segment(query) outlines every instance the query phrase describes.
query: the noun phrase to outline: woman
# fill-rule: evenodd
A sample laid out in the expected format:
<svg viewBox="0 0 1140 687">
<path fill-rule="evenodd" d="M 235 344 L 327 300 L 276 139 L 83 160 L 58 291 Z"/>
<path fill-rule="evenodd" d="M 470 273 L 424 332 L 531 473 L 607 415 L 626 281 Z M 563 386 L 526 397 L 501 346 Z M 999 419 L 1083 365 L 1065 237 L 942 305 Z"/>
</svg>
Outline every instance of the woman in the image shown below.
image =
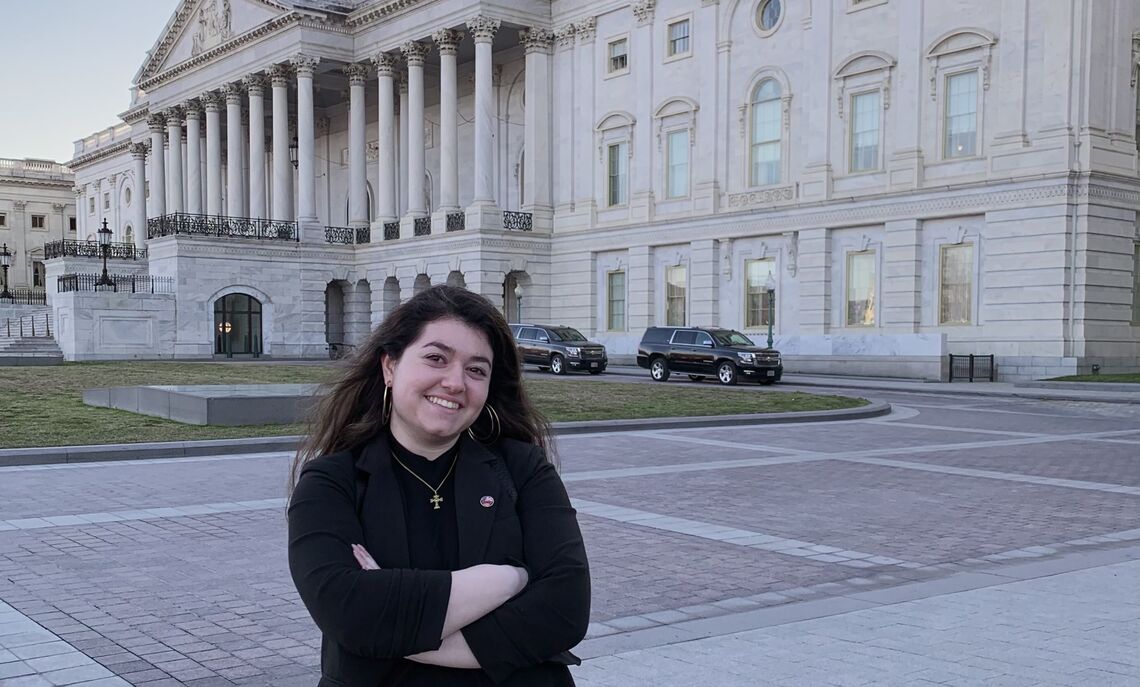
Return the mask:
<svg viewBox="0 0 1140 687">
<path fill-rule="evenodd" d="M 568 650 L 584 637 L 589 615 L 589 572 L 581 533 L 561 480 L 544 452 L 548 431 L 522 387 L 520 358 L 505 320 L 486 299 L 458 287 L 434 286 L 395 309 L 351 361 L 342 378 L 318 406 L 311 432 L 294 465 L 295 484 L 288 509 L 290 569 L 301 598 L 323 634 L 321 686 L 441 687 L 496 684 L 532 687 L 574 685 L 566 665 L 579 662 Z"/>
</svg>

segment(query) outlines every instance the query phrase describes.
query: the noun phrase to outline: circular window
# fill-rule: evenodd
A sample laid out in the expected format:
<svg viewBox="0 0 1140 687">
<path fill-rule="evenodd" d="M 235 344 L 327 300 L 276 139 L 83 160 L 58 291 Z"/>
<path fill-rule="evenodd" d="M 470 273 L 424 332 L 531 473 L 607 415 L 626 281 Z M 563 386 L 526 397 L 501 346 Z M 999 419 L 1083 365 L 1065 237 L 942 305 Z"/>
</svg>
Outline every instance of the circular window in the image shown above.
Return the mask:
<svg viewBox="0 0 1140 687">
<path fill-rule="evenodd" d="M 759 5 L 756 16 L 756 23 L 760 30 L 765 33 L 769 33 L 775 30 L 778 26 L 782 17 L 782 4 L 781 0 L 762 0 Z"/>
</svg>

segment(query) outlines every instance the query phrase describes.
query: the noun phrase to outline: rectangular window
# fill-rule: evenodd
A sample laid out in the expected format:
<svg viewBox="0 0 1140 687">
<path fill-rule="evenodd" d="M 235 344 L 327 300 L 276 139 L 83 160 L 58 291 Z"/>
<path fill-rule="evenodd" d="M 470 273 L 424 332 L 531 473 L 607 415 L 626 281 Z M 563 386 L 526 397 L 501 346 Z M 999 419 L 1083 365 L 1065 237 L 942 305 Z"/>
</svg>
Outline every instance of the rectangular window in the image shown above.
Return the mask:
<svg viewBox="0 0 1140 687">
<path fill-rule="evenodd" d="M 1132 315 L 1132 322 L 1135 324 L 1140 324 L 1140 243 L 1136 243 L 1134 249 L 1133 282 Z"/>
<path fill-rule="evenodd" d="M 686 322 L 686 303 L 687 267 L 683 265 L 666 267 L 666 326 L 684 326 Z"/>
<path fill-rule="evenodd" d="M 0 213 L 0 227 L 6 227 L 7 225 L 6 218 L 6 214 L 4 213 Z"/>
<path fill-rule="evenodd" d="M 977 71 L 973 71 L 950 76 L 946 80 L 945 128 L 944 158 L 967 157 L 976 155 L 977 121 Z"/>
<path fill-rule="evenodd" d="M 956 325 L 970 324 L 971 318 L 973 257 L 973 244 L 941 245 L 940 252 L 940 289 L 939 324 Z"/>
<path fill-rule="evenodd" d="M 607 330 L 612 331 L 624 331 L 626 327 L 625 314 L 626 295 L 625 274 L 622 270 L 607 273 Z"/>
<path fill-rule="evenodd" d="M 31 227 L 34 229 L 45 229 L 45 219 L 46 219 L 44 215 L 31 215 Z"/>
<path fill-rule="evenodd" d="M 69 231 L 74 232 L 77 230 L 76 217 L 69 217 Z"/>
<path fill-rule="evenodd" d="M 103 210 L 110 210 L 110 193 L 104 193 L 103 198 Z"/>
<path fill-rule="evenodd" d="M 689 129 L 671 132 L 667 136 L 667 145 L 666 198 L 682 198 L 689 195 Z"/>
<path fill-rule="evenodd" d="M 849 253 L 847 259 L 846 290 L 846 325 L 852 327 L 875 326 L 876 255 L 873 250 L 854 253 Z"/>
<path fill-rule="evenodd" d="M 628 143 L 622 142 L 609 145 L 608 150 L 608 177 L 607 206 L 625 205 L 627 201 L 628 157 Z"/>
<path fill-rule="evenodd" d="M 607 73 L 612 74 L 626 71 L 628 68 L 628 39 L 623 38 L 612 41 L 608 44 L 607 49 L 608 58 L 607 65 Z"/>
<path fill-rule="evenodd" d="M 880 108 L 880 94 L 878 90 L 853 96 L 851 111 L 851 158 L 850 171 L 855 172 L 873 170 L 879 168 Z"/>
<path fill-rule="evenodd" d="M 95 210 L 95 199 L 93 196 L 88 198 L 89 214 L 94 214 Z"/>
<path fill-rule="evenodd" d="M 690 49 L 690 20 L 684 19 L 668 25 L 668 56 L 671 57 L 689 53 Z"/>
<path fill-rule="evenodd" d="M 756 259 L 746 261 L 745 266 L 745 328 L 765 327 L 771 322 L 775 322 L 772 318 L 774 305 L 775 287 L 774 283 L 775 275 L 774 271 L 775 263 L 773 259 Z M 772 290 L 769 292 L 770 279 Z"/>
</svg>

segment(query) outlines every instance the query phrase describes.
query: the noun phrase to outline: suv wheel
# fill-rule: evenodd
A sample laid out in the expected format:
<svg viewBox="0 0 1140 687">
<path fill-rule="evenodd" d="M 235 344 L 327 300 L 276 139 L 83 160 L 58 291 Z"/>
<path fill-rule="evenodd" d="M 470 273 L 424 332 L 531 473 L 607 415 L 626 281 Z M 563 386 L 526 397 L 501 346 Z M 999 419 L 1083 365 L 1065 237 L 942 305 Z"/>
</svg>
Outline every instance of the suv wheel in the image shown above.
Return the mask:
<svg viewBox="0 0 1140 687">
<path fill-rule="evenodd" d="M 656 357 L 650 363 L 650 372 L 651 376 L 654 381 L 663 382 L 667 381 L 670 376 L 670 371 L 666 360 L 662 357 Z"/>
<path fill-rule="evenodd" d="M 550 366 L 551 371 L 556 375 L 561 375 L 565 373 L 564 359 L 560 354 L 555 354 L 551 357 Z"/>
<path fill-rule="evenodd" d="M 738 372 L 736 365 L 730 361 L 724 361 L 718 365 L 717 374 L 720 383 L 724 385 L 733 385 L 737 384 Z"/>
</svg>

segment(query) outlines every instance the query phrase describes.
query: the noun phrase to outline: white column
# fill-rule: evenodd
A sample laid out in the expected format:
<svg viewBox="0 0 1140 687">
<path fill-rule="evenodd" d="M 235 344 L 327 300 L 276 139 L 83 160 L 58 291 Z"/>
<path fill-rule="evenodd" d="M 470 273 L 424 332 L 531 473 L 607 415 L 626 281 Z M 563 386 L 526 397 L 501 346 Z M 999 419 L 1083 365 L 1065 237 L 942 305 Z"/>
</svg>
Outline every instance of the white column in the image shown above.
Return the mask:
<svg viewBox="0 0 1140 687">
<path fill-rule="evenodd" d="M 266 97 L 266 78 L 260 74 L 252 74 L 245 77 L 245 90 L 250 96 L 250 218 L 266 219 Z"/>
<path fill-rule="evenodd" d="M 394 115 L 394 77 L 397 58 L 393 55 L 381 52 L 372 60 L 376 66 L 379 86 L 378 101 L 378 197 L 377 227 L 372 231 L 372 241 L 377 242 L 382 240 L 382 223 L 395 220 L 397 216 L 395 190 L 395 175 L 396 155 Z"/>
<path fill-rule="evenodd" d="M 408 206 L 408 187 L 407 183 L 408 169 L 408 107 L 409 103 L 407 78 L 406 74 L 400 74 L 397 81 L 397 87 L 399 95 L 399 118 L 397 135 L 399 142 L 398 159 L 399 171 L 396 177 L 398 198 L 397 211 L 397 216 L 402 215 Z"/>
<path fill-rule="evenodd" d="M 186 180 L 185 209 L 188 214 L 202 214 L 201 144 L 201 107 L 197 101 L 190 101 L 185 107 L 187 141 L 186 152 Z"/>
<path fill-rule="evenodd" d="M 289 79 L 289 69 L 283 65 L 275 65 L 270 71 L 272 86 L 272 147 L 273 153 L 272 211 L 271 216 L 273 220 L 293 221 L 292 190 L 292 174 L 289 156 L 288 91 Z"/>
<path fill-rule="evenodd" d="M 359 63 L 351 63 L 344 68 L 349 78 L 350 91 L 349 140 L 349 206 L 348 221 L 352 228 L 368 226 L 366 171 L 365 86 L 368 70 L 366 65 Z"/>
<path fill-rule="evenodd" d="M 234 83 L 229 83 L 222 88 L 226 99 L 227 121 L 227 130 L 226 134 L 227 142 L 227 175 L 226 214 L 231 217 L 241 217 L 243 188 L 241 164 L 241 121 L 242 91 L 239 85 Z"/>
<path fill-rule="evenodd" d="M 412 41 L 404 44 L 401 48 L 407 65 L 408 75 L 408 201 L 407 215 L 414 218 L 423 217 L 426 213 L 424 197 L 425 162 L 424 139 L 424 71 L 423 66 L 428 48 L 423 44 Z"/>
<path fill-rule="evenodd" d="M 536 227 L 549 231 L 552 227 L 553 208 L 551 178 L 552 168 L 551 145 L 551 124 L 550 53 L 554 34 L 542 28 L 519 32 L 519 39 L 526 49 L 525 80 L 525 116 L 523 178 L 522 210 L 531 213 Z"/>
<path fill-rule="evenodd" d="M 557 158 L 553 163 L 554 188 L 557 192 L 558 214 L 563 216 L 573 212 L 575 196 L 574 189 L 574 82 L 574 57 L 573 48 L 576 38 L 576 27 L 572 24 L 567 24 L 556 32 L 557 47 L 555 71 L 559 76 L 557 83 L 558 95 L 558 138 L 560 142 L 557 152 Z"/>
<path fill-rule="evenodd" d="M 206 215 L 220 215 L 222 211 L 222 195 L 221 174 L 222 170 L 221 155 L 221 129 L 220 112 L 222 104 L 220 96 L 214 92 L 210 92 L 201 96 L 206 112 L 206 177 L 207 181 L 206 206 Z"/>
<path fill-rule="evenodd" d="M 315 138 L 313 88 L 313 77 L 319 58 L 306 55 L 297 55 L 290 61 L 296 71 L 298 97 L 297 113 L 298 165 L 298 219 L 302 221 L 317 222 L 315 203 Z"/>
<path fill-rule="evenodd" d="M 500 24 L 500 20 L 479 15 L 467 21 L 467 26 L 475 42 L 475 121 L 474 144 L 474 195 L 472 207 L 468 210 L 466 223 L 469 229 L 488 228 L 502 228 L 502 217 L 493 195 L 495 108 L 492 79 L 492 41 Z"/>
<path fill-rule="evenodd" d="M 165 159 L 164 154 L 164 129 L 165 119 L 162 115 L 154 114 L 149 117 L 148 123 L 150 134 L 151 156 L 151 163 L 152 167 L 150 177 L 151 183 L 150 194 L 154 216 L 166 215 Z M 96 196 L 96 204 L 97 208 L 102 208 L 102 199 Z"/>
<path fill-rule="evenodd" d="M 144 248 L 147 237 L 147 220 L 145 190 L 146 182 L 146 166 L 145 161 L 147 146 L 142 143 L 132 143 L 130 147 L 135 182 L 134 187 L 134 195 L 132 209 L 132 223 L 135 228 L 134 233 L 134 244 L 136 248 Z"/>
<path fill-rule="evenodd" d="M 440 195 L 439 209 L 442 213 L 453 212 L 459 210 L 458 189 L 458 115 L 457 62 L 458 45 L 461 38 L 460 32 L 448 29 L 443 29 L 434 34 L 433 39 L 439 48 L 440 60 Z"/>
<path fill-rule="evenodd" d="M 575 52 L 576 65 L 574 103 L 574 119 L 576 136 L 582 137 L 575 140 L 574 189 L 576 197 L 574 201 L 575 212 L 580 215 L 579 221 L 587 225 L 593 222 L 594 210 L 597 206 L 596 196 L 597 188 L 595 181 L 598 172 L 602 169 L 593 140 L 595 122 L 598 114 L 595 110 L 594 84 L 600 67 L 595 61 L 596 17 L 587 17 L 576 23 L 578 46 Z M 639 155 L 646 153 L 639 151 Z"/>
<path fill-rule="evenodd" d="M 169 163 L 168 210 L 171 214 L 184 212 L 182 178 L 183 167 L 181 142 L 182 138 L 181 110 L 177 107 L 171 107 L 165 113 L 166 119 L 167 137 L 170 145 L 169 150 Z"/>
</svg>

